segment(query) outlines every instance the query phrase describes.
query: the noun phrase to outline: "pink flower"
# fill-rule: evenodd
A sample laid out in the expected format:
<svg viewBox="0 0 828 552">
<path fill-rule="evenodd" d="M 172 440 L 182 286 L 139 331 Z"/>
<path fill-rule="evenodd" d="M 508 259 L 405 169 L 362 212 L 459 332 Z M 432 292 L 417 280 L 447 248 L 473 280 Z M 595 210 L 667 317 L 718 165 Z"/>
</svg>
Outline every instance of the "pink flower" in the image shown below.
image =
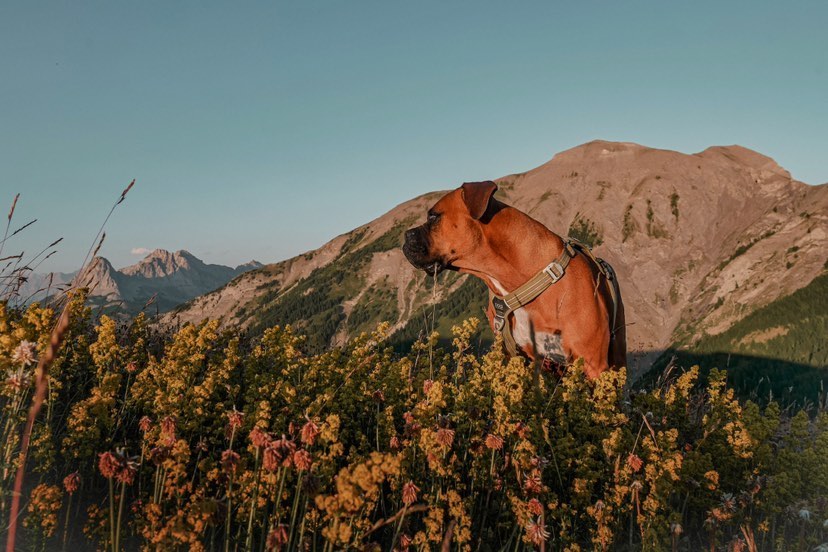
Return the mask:
<svg viewBox="0 0 828 552">
<path fill-rule="evenodd" d="M 280 524 L 272 529 L 268 535 L 266 541 L 266 547 L 268 551 L 281 551 L 283 546 L 287 544 L 289 536 L 286 525 Z"/>
<path fill-rule="evenodd" d="M 243 413 L 238 411 L 234 408 L 234 409 L 227 413 L 229 427 L 231 431 L 239 428 L 243 423 Z"/>
<path fill-rule="evenodd" d="M 312 420 L 308 419 L 308 420 L 301 429 L 300 436 L 302 443 L 309 446 L 314 444 L 316 439 L 319 434 L 319 428 L 317 424 Z"/>
<path fill-rule="evenodd" d="M 549 533 L 546 531 L 545 526 L 540 517 L 539 519 L 530 521 L 525 527 L 527 536 L 534 545 L 539 545 L 546 541 L 549 537 Z"/>
<path fill-rule="evenodd" d="M 256 425 L 251 431 L 249 435 L 250 440 L 253 445 L 257 448 L 261 448 L 265 447 L 270 440 L 269 435 Z"/>
<path fill-rule="evenodd" d="M 455 433 L 454 430 L 446 428 L 439 428 L 436 434 L 436 440 L 442 447 L 446 448 L 450 448 L 453 442 L 454 437 Z"/>
<path fill-rule="evenodd" d="M 81 479 L 77 471 L 66 476 L 63 481 L 63 485 L 66 492 L 71 495 L 78 490 Z"/>
<path fill-rule="evenodd" d="M 141 432 L 146 433 L 152 428 L 152 419 L 147 416 L 143 416 L 140 420 L 138 425 Z"/>
<path fill-rule="evenodd" d="M 229 475 L 235 473 L 237 469 L 240 459 L 239 454 L 232 450 L 229 449 L 222 452 L 221 462 L 223 470 Z"/>
<path fill-rule="evenodd" d="M 106 452 L 99 455 L 99 465 L 98 463 L 99 470 L 104 477 L 108 479 L 114 478 L 119 472 L 121 468 L 121 463 L 117 457 L 111 452 Z"/>
<path fill-rule="evenodd" d="M 432 388 L 434 382 L 430 379 L 426 379 L 423 384 L 423 393 L 427 396 Z"/>
<path fill-rule="evenodd" d="M 296 444 L 292 441 L 287 439 L 283 433 L 280 439 L 276 440 L 274 443 L 282 459 L 282 466 L 287 467 L 291 465 L 293 458 L 293 454 L 296 449 Z"/>
<path fill-rule="evenodd" d="M 161 434 L 162 440 L 166 445 L 171 446 L 176 442 L 176 421 L 175 417 L 167 416 L 161 420 Z"/>
<path fill-rule="evenodd" d="M 303 449 L 299 449 L 294 453 L 293 458 L 293 462 L 297 469 L 301 471 L 308 471 L 312 464 L 312 456 L 308 451 Z"/>
<path fill-rule="evenodd" d="M 628 455 L 626 463 L 634 472 L 638 472 L 642 468 L 643 464 L 643 460 L 639 457 L 633 453 Z"/>
<path fill-rule="evenodd" d="M 35 344 L 26 340 L 22 340 L 12 353 L 12 360 L 25 366 L 32 364 L 36 361 L 35 354 Z"/>
<path fill-rule="evenodd" d="M 540 516 L 543 512 L 543 506 L 539 500 L 535 498 L 531 498 L 527 504 L 528 509 L 533 515 Z"/>
<path fill-rule="evenodd" d="M 410 481 L 403 485 L 402 494 L 402 499 L 404 504 L 409 505 L 417 501 L 417 493 L 420 489 L 412 482 L 414 481 Z"/>
<path fill-rule="evenodd" d="M 501 450 L 503 446 L 504 442 L 502 438 L 496 435 L 489 433 L 485 439 L 485 444 L 487 448 L 494 450 Z"/>
<path fill-rule="evenodd" d="M 542 490 L 542 483 L 539 471 L 537 470 L 532 470 L 532 472 L 526 475 L 524 481 L 524 490 L 529 494 L 539 494 Z"/>
</svg>

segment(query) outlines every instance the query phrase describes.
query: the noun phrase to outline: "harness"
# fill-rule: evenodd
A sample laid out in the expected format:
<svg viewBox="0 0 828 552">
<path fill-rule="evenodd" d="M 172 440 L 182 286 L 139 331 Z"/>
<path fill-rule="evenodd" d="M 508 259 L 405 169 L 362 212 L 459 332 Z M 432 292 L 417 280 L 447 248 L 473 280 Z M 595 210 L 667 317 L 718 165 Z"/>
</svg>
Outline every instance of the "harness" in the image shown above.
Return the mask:
<svg viewBox="0 0 828 552">
<path fill-rule="evenodd" d="M 513 312 L 532 302 L 546 290 L 564 277 L 568 264 L 579 252 L 583 254 L 594 263 L 609 283 L 613 311 L 611 325 L 610 338 L 614 340 L 617 314 L 619 293 L 617 279 L 611 266 L 605 260 L 595 257 L 588 246 L 573 238 L 564 238 L 563 243 L 564 247 L 560 256 L 545 267 L 529 280 L 512 292 L 501 297 L 490 291 L 490 297 L 494 312 L 494 326 L 496 331 L 502 335 L 503 341 L 510 356 L 516 356 L 518 352 L 517 344 L 512 334 L 511 328 L 508 322 L 508 316 Z"/>
</svg>

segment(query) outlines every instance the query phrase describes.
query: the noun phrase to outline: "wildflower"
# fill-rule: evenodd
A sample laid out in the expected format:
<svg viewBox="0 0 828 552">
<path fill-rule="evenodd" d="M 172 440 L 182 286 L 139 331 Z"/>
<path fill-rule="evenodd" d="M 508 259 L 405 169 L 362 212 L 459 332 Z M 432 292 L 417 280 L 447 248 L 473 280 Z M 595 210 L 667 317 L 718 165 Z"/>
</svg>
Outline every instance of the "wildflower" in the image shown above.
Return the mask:
<svg viewBox="0 0 828 552">
<path fill-rule="evenodd" d="M 264 448 L 263 460 L 262 464 L 264 469 L 269 472 L 276 472 L 282 461 L 282 456 L 277 447 L 276 442 L 271 442 Z"/>
<path fill-rule="evenodd" d="M 116 477 L 120 471 L 121 467 L 121 463 L 117 457 L 111 452 L 107 452 L 99 455 L 99 462 L 98 466 L 101 473 L 105 478 L 110 479 Z"/>
<path fill-rule="evenodd" d="M 543 505 L 537 498 L 533 498 L 528 501 L 527 506 L 528 510 L 535 516 L 540 516 L 543 512 Z"/>
<path fill-rule="evenodd" d="M 273 528 L 269 533 L 266 540 L 266 547 L 268 551 L 280 551 L 287 543 L 289 537 L 286 524 L 280 524 Z"/>
<path fill-rule="evenodd" d="M 385 397 L 383 391 L 378 389 L 373 392 L 372 397 L 375 403 L 379 404 L 383 402 L 385 402 Z"/>
<path fill-rule="evenodd" d="M 258 448 L 262 448 L 266 446 L 270 439 L 267 433 L 263 431 L 260 427 L 254 426 L 249 435 L 250 440 L 254 447 Z"/>
<path fill-rule="evenodd" d="M 408 534 L 404 533 L 400 535 L 398 550 L 403 551 L 407 551 L 413 542 L 413 540 Z"/>
<path fill-rule="evenodd" d="M 282 460 L 282 464 L 284 467 L 288 467 L 292 464 L 293 454 L 296 449 L 296 444 L 287 439 L 284 433 L 279 440 L 274 441 L 274 444 L 277 449 Z"/>
<path fill-rule="evenodd" d="M 141 432 L 146 433 L 151 430 L 152 426 L 152 422 L 151 418 L 145 415 L 139 421 L 138 427 Z"/>
<path fill-rule="evenodd" d="M 309 446 L 314 444 L 316 439 L 320 432 L 318 425 L 312 420 L 308 419 L 308 420 L 301 429 L 300 436 L 302 443 Z"/>
<path fill-rule="evenodd" d="M 154 465 L 159 466 L 170 457 L 170 448 L 165 446 L 159 446 L 157 447 L 153 447 L 150 451 L 150 459 Z"/>
<path fill-rule="evenodd" d="M 713 470 L 708 470 L 704 475 L 705 479 L 708 481 L 707 486 L 709 490 L 714 491 L 718 488 L 719 482 L 719 475 L 717 471 Z"/>
<path fill-rule="evenodd" d="M 19 370 L 9 370 L 5 383 L 13 392 L 17 392 L 29 387 L 31 381 L 31 377 L 30 375 Z"/>
<path fill-rule="evenodd" d="M 243 423 L 243 412 L 237 411 L 234 406 L 233 410 L 227 413 L 229 429 L 233 431 L 239 428 Z"/>
<path fill-rule="evenodd" d="M 439 428 L 436 433 L 436 440 L 438 444 L 445 448 L 450 448 L 453 442 L 455 431 L 451 429 L 447 428 Z"/>
<path fill-rule="evenodd" d="M 303 471 L 308 471 L 312 464 L 312 456 L 308 451 L 303 449 L 299 449 L 294 453 L 293 458 L 293 463 L 298 470 Z"/>
<path fill-rule="evenodd" d="M 524 484 L 524 489 L 527 494 L 539 494 L 542 489 L 542 483 L 539 471 L 537 470 L 532 470 L 529 474 L 525 475 Z"/>
<path fill-rule="evenodd" d="M 549 537 L 549 533 L 546 531 L 545 526 L 540 516 L 537 520 L 530 520 L 525 527 L 527 536 L 534 545 L 539 545 L 546 541 Z"/>
<path fill-rule="evenodd" d="M 721 503 L 722 508 L 725 512 L 730 513 L 735 511 L 736 505 L 734 497 L 731 493 L 726 493 L 722 495 Z"/>
<path fill-rule="evenodd" d="M 520 439 L 526 439 L 529 432 L 529 428 L 526 424 L 522 422 L 518 422 L 516 426 L 515 430 L 517 434 Z"/>
<path fill-rule="evenodd" d="M 232 474 L 236 472 L 240 458 L 239 454 L 232 450 L 229 449 L 222 452 L 221 463 L 223 470 L 228 474 Z"/>
<path fill-rule="evenodd" d="M 35 344 L 26 340 L 22 340 L 12 353 L 12 360 L 25 366 L 32 364 L 36 361 L 35 356 Z"/>
<path fill-rule="evenodd" d="M 137 464 L 126 456 L 122 449 L 118 449 L 115 453 L 110 452 L 102 453 L 99 458 L 99 469 L 102 475 L 108 479 L 115 479 L 126 485 L 131 485 L 137 472 Z"/>
<path fill-rule="evenodd" d="M 417 493 L 420 489 L 411 481 L 407 482 L 409 483 L 404 484 L 402 490 L 403 494 L 402 498 L 404 505 L 409 505 L 417 501 Z"/>
<path fill-rule="evenodd" d="M 176 440 L 176 419 L 171 416 L 166 416 L 161 422 L 161 437 L 167 446 L 172 446 Z"/>
<path fill-rule="evenodd" d="M 406 424 L 410 425 L 414 423 L 414 417 L 412 413 L 408 411 L 403 414 L 403 418 Z"/>
<path fill-rule="evenodd" d="M 126 485 L 131 485 L 134 481 L 135 476 L 137 472 L 137 465 L 135 462 L 125 458 L 121 468 L 116 477 L 118 481 Z"/>
<path fill-rule="evenodd" d="M 423 384 L 423 393 L 427 396 L 432 388 L 434 382 L 430 379 L 426 379 Z"/>
<path fill-rule="evenodd" d="M 804 521 L 809 522 L 811 518 L 811 512 L 804 508 L 799 510 L 798 515 L 800 519 Z"/>
<path fill-rule="evenodd" d="M 630 453 L 627 458 L 627 464 L 635 473 L 639 472 L 643 465 L 643 461 L 640 457 L 633 453 Z"/>
<path fill-rule="evenodd" d="M 131 374 L 137 371 L 137 364 L 133 361 L 131 361 L 126 365 L 125 370 L 126 372 Z"/>
<path fill-rule="evenodd" d="M 671 534 L 677 537 L 683 532 L 683 529 L 680 523 L 672 523 L 670 527 L 670 530 Z"/>
<path fill-rule="evenodd" d="M 390 440 L 389 445 L 389 447 L 393 450 L 399 450 L 401 444 L 398 436 L 394 435 Z"/>
<path fill-rule="evenodd" d="M 504 442 L 502 438 L 496 435 L 489 433 L 485 439 L 485 444 L 487 448 L 494 450 L 501 450 L 503 446 Z"/>
<path fill-rule="evenodd" d="M 41 484 L 33 489 L 28 507 L 29 516 L 25 517 L 24 526 L 28 527 L 39 526 L 42 531 L 44 536 L 48 537 L 53 535 L 57 527 L 57 515 L 61 507 L 62 492 L 59 487 L 45 484 Z"/>
<path fill-rule="evenodd" d="M 66 476 L 63 481 L 64 490 L 70 495 L 74 493 L 79 487 L 80 481 L 80 477 L 79 472 L 76 471 Z"/>
</svg>

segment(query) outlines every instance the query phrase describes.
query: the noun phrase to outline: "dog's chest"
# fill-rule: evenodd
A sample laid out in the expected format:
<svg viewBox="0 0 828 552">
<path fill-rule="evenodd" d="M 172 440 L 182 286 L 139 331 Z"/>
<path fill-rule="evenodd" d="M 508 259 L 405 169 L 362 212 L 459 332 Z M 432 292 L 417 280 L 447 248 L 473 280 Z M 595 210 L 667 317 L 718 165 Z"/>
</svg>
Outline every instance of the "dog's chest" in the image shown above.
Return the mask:
<svg viewBox="0 0 828 552">
<path fill-rule="evenodd" d="M 564 350 L 560 333 L 555 333 L 533 330 L 529 314 L 525 308 L 521 308 L 512 312 L 513 319 L 511 327 L 512 335 L 518 346 L 522 348 L 531 345 L 534 333 L 534 344 L 533 348 L 538 356 L 544 358 L 548 358 L 556 362 L 563 363 L 566 359 L 566 354 Z M 503 296 L 507 293 L 499 282 L 494 281 L 495 285 Z"/>
<path fill-rule="evenodd" d="M 532 338 L 534 333 L 534 349 L 537 355 L 543 358 L 547 358 L 559 363 L 565 362 L 566 358 L 566 354 L 564 350 L 560 333 L 553 333 L 536 330 L 533 332 L 528 313 L 523 309 L 519 309 L 513 312 L 514 318 L 514 323 L 512 327 L 512 333 L 516 343 L 521 347 L 526 347 L 532 343 Z"/>
</svg>

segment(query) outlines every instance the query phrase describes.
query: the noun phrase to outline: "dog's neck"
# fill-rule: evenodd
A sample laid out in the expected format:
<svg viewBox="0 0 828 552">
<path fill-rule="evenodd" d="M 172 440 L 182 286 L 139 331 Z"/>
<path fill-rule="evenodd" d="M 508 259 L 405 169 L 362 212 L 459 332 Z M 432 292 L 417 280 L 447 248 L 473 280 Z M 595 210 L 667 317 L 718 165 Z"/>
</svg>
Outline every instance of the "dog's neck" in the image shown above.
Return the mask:
<svg viewBox="0 0 828 552">
<path fill-rule="evenodd" d="M 472 256 L 455 263 L 460 272 L 471 274 L 482 278 L 491 291 L 498 295 L 504 295 L 515 290 L 545 267 L 548 263 L 560 256 L 563 250 L 563 240 L 539 222 L 518 210 L 504 205 L 486 224 L 481 244 Z M 539 231 L 529 233 L 510 231 L 515 228 L 524 228 L 535 225 Z"/>
</svg>

